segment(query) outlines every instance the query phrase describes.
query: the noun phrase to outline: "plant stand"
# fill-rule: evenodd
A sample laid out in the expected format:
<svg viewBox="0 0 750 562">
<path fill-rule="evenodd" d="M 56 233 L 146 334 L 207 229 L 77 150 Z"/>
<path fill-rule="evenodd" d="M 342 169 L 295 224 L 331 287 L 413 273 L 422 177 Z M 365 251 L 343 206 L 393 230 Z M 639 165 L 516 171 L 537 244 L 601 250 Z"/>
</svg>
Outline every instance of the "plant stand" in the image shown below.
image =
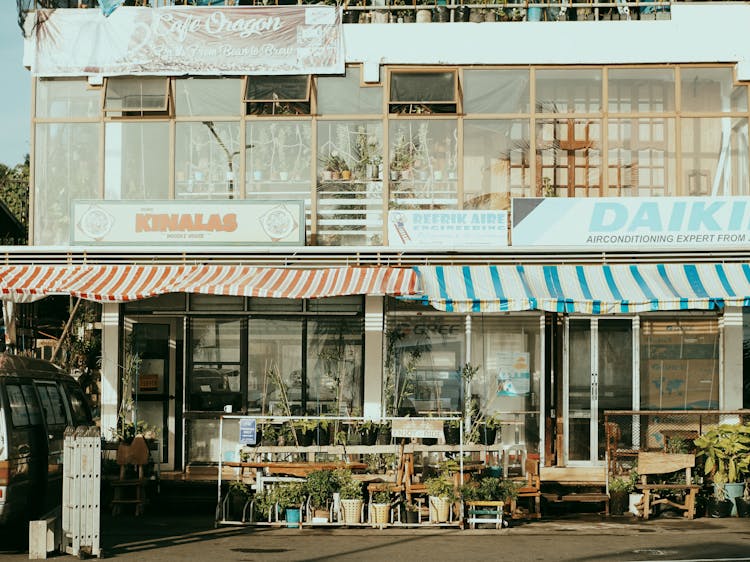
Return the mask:
<svg viewBox="0 0 750 562">
<path fill-rule="evenodd" d="M 466 501 L 467 511 L 467 521 L 470 529 L 475 529 L 476 523 L 494 523 L 497 530 L 503 528 L 503 515 L 504 501 Z"/>
</svg>

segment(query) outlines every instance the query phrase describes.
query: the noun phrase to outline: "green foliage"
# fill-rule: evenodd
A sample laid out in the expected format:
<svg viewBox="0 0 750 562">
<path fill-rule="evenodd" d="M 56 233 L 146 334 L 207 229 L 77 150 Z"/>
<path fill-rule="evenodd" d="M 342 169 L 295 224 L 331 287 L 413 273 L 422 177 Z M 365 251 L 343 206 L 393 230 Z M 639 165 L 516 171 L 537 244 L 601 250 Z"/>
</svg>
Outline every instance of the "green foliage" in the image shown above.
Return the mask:
<svg viewBox="0 0 750 562">
<path fill-rule="evenodd" d="M 235 495 L 241 498 L 241 499 L 246 500 L 251 496 L 251 488 L 247 484 L 240 480 L 234 480 L 229 482 L 228 487 L 228 494 Z"/>
<path fill-rule="evenodd" d="M 695 440 L 695 445 L 699 448 L 698 455 L 705 458 L 704 473 L 712 476 L 715 483 L 722 482 L 740 482 L 742 477 L 750 472 L 750 424 L 740 425 L 721 424 L 709 430 Z"/>
<path fill-rule="evenodd" d="M 628 493 L 632 492 L 635 488 L 635 480 L 632 474 L 629 478 L 616 477 L 612 478 L 609 482 L 609 489 L 610 493 Z"/>
<path fill-rule="evenodd" d="M 372 500 L 373 504 L 390 504 L 390 493 L 384 490 L 380 490 L 373 493 Z"/>
<path fill-rule="evenodd" d="M 271 490 L 271 499 L 273 504 L 278 504 L 280 510 L 284 510 L 288 508 L 298 508 L 303 504 L 307 496 L 307 490 L 306 483 L 300 481 L 280 484 Z"/>
<path fill-rule="evenodd" d="M 20 239 L 0 236 L 0 244 L 10 244 L 23 245 L 27 243 L 28 229 L 29 199 L 29 159 L 27 154 L 25 162 L 12 168 L 0 163 L 0 199 L 23 227 L 25 231 Z"/>
<path fill-rule="evenodd" d="M 437 476 L 439 477 L 429 478 L 425 480 L 424 484 L 427 491 L 430 496 L 445 498 L 450 501 L 455 499 L 455 489 L 452 480 L 445 476 Z"/>
<path fill-rule="evenodd" d="M 336 469 L 335 474 L 338 484 L 338 490 L 341 499 L 362 499 L 362 483 L 354 479 L 351 471 L 344 469 Z"/>
<path fill-rule="evenodd" d="M 462 486 L 460 492 L 465 501 L 503 501 L 508 502 L 516 498 L 522 483 L 512 480 L 493 477 L 485 477 L 478 481 L 472 481 Z"/>
<path fill-rule="evenodd" d="M 325 509 L 332 498 L 334 492 L 339 491 L 339 480 L 335 472 L 331 470 L 317 470 L 310 473 L 307 477 L 306 486 L 312 509 Z"/>
<path fill-rule="evenodd" d="M 265 490 L 255 495 L 253 507 L 256 513 L 264 519 L 268 519 L 272 512 L 275 502 L 273 490 L 269 489 L 265 489 Z"/>
<path fill-rule="evenodd" d="M 140 420 L 136 422 L 129 422 L 121 419 L 118 424 L 118 428 L 116 433 L 115 438 L 126 443 L 131 443 L 136 435 L 142 435 L 148 439 L 154 439 L 158 437 L 158 429 L 144 421 Z"/>
</svg>

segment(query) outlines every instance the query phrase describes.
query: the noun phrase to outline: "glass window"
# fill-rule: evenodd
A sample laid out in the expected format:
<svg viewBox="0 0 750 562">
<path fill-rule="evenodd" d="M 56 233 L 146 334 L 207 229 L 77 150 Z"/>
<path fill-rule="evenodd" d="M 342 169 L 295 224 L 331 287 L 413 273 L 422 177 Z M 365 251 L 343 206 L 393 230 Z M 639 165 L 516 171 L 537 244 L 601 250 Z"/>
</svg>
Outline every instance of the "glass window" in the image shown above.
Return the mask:
<svg viewBox="0 0 750 562">
<path fill-rule="evenodd" d="M 335 312 L 358 312 L 360 313 L 364 311 L 364 306 L 363 297 L 359 295 L 353 295 L 349 296 L 332 297 L 307 300 L 307 310 L 314 313 Z"/>
<path fill-rule="evenodd" d="M 481 113 L 497 114 L 504 113 L 528 113 L 530 108 L 530 81 L 529 70 L 465 70 L 463 74 L 462 87 L 464 112 L 468 114 Z"/>
<path fill-rule="evenodd" d="M 747 111 L 747 88 L 744 84 L 735 86 L 733 78 L 733 69 L 729 67 L 716 67 L 712 68 L 700 67 L 682 67 L 681 72 L 681 78 L 682 112 L 714 112 Z"/>
<path fill-rule="evenodd" d="M 248 76 L 244 101 L 248 104 L 247 113 L 251 115 L 304 115 L 310 113 L 310 75 L 279 75 L 277 76 Z"/>
<path fill-rule="evenodd" d="M 454 174 L 457 158 L 457 120 L 414 120 L 391 122 L 389 138 L 390 184 L 390 209 L 454 209 L 458 207 L 457 192 L 457 181 Z"/>
<path fill-rule="evenodd" d="M 39 383 L 37 387 L 41 400 L 42 408 L 47 425 L 63 425 L 67 423 L 67 419 L 66 410 L 60 390 L 53 384 Z"/>
<path fill-rule="evenodd" d="M 668 112 L 675 110 L 675 85 L 674 70 L 669 68 L 649 68 L 627 69 L 609 68 L 608 73 L 608 107 L 610 112 L 617 113 Z"/>
<path fill-rule="evenodd" d="M 299 319 L 275 318 L 250 318 L 249 339 L 248 412 L 255 413 L 277 415 L 302 415 L 305 411 L 303 405 L 306 400 L 307 389 L 304 385 L 302 356 L 303 344 L 303 321 Z"/>
<path fill-rule="evenodd" d="M 613 119 L 608 122 L 609 145 L 608 166 L 608 183 L 611 196 L 629 196 L 638 197 L 671 196 L 677 195 L 675 138 L 675 119 L 668 118 Z"/>
<path fill-rule="evenodd" d="M 387 415 L 410 416 L 436 414 L 445 415 L 463 412 L 463 392 L 460 371 L 465 355 L 465 332 L 463 316 L 430 316 L 425 315 L 417 317 L 389 316 L 386 337 L 386 350 L 383 399 Z"/>
<path fill-rule="evenodd" d="M 307 412 L 320 414 L 351 415 L 356 411 L 362 411 L 363 367 L 363 318 L 320 318 L 308 320 L 307 365 Z"/>
<path fill-rule="evenodd" d="M 543 113 L 596 113 L 601 111 L 602 105 L 602 70 L 594 68 L 587 69 L 541 69 L 536 71 L 536 111 Z"/>
<path fill-rule="evenodd" d="M 91 88 L 86 79 L 43 79 L 39 78 L 36 84 L 36 116 L 40 118 L 91 118 L 100 117 L 101 99 L 102 92 L 101 88 Z"/>
<path fill-rule="evenodd" d="M 21 387 L 30 421 L 31 425 L 41 425 L 42 421 L 41 408 L 36 394 L 32 385 L 28 384 L 22 384 Z"/>
<path fill-rule="evenodd" d="M 34 244 L 39 245 L 68 244 L 70 239 L 70 212 L 72 200 L 100 199 L 99 182 L 99 123 L 49 123 L 36 125 L 34 185 L 35 192 L 34 203 Z"/>
<path fill-rule="evenodd" d="M 239 135 L 240 131 L 239 122 L 222 122 L 207 121 L 199 123 L 181 122 L 176 123 L 175 194 L 176 199 L 233 199 L 239 195 L 238 171 L 241 152 Z"/>
<path fill-rule="evenodd" d="M 104 111 L 110 113 L 124 115 L 130 112 L 138 113 L 147 112 L 162 112 L 168 109 L 168 95 L 169 79 L 164 77 L 138 77 L 118 76 L 105 79 Z"/>
<path fill-rule="evenodd" d="M 382 121 L 320 121 L 318 127 L 319 179 L 317 193 L 317 229 L 316 244 L 321 245 L 381 245 L 383 225 L 383 193 L 382 170 L 383 142 Z"/>
<path fill-rule="evenodd" d="M 600 151 L 601 121 L 597 119 L 565 119 L 553 120 L 537 120 L 537 166 L 539 167 L 537 192 L 542 196 L 577 197 L 594 197 L 601 196 L 601 155 Z"/>
<path fill-rule="evenodd" d="M 24 427 L 30 425 L 30 418 L 27 411 L 23 393 L 21 389 L 20 385 L 7 384 L 6 387 L 11 416 L 11 420 L 14 427 Z"/>
<path fill-rule="evenodd" d="M 719 402 L 719 331 L 717 318 L 685 319 L 675 318 L 641 319 L 640 404 L 642 409 L 717 409 Z"/>
<path fill-rule="evenodd" d="M 123 303 L 124 310 L 129 311 L 151 311 L 162 310 L 185 311 L 186 294 L 182 293 L 170 293 L 164 295 Z"/>
<path fill-rule="evenodd" d="M 306 226 L 305 230 L 308 244 L 311 238 L 311 226 L 310 213 L 313 167 L 312 156 L 312 129 L 310 121 L 288 120 L 264 120 L 248 121 L 246 131 L 246 198 L 251 199 L 280 200 L 303 200 L 305 204 Z"/>
<path fill-rule="evenodd" d="M 161 200 L 169 198 L 169 122 L 110 122 L 105 124 L 105 200 Z"/>
<path fill-rule="evenodd" d="M 226 406 L 231 406 L 233 411 L 238 411 L 242 408 L 241 371 L 240 361 L 241 353 L 241 331 L 242 321 L 238 319 L 197 318 L 191 320 L 191 334 L 192 366 L 189 376 L 189 409 L 195 411 L 223 411 Z"/>
<path fill-rule="evenodd" d="M 473 406 L 483 418 L 496 417 L 503 421 L 498 431 L 498 441 L 504 444 L 525 443 L 529 452 L 538 452 L 539 438 L 539 414 L 540 386 L 543 376 L 541 369 L 541 355 L 542 349 L 539 317 L 518 317 L 512 318 L 487 315 L 473 315 L 471 340 L 472 364 L 479 368 L 470 385 Z"/>
<path fill-rule="evenodd" d="M 264 311 L 269 312 L 301 312 L 304 301 L 300 299 L 270 298 L 266 297 L 251 297 L 249 300 L 249 310 L 255 312 L 260 312 Z"/>
<path fill-rule="evenodd" d="M 322 76 L 317 78 L 317 104 L 318 112 L 323 115 L 330 114 L 345 114 L 349 115 L 366 114 L 381 114 L 383 90 L 382 86 L 362 86 L 360 82 L 360 68 L 351 66 L 346 68 L 345 76 Z"/>
<path fill-rule="evenodd" d="M 190 310 L 195 311 L 243 311 L 245 298 L 238 296 L 192 294 L 189 296 Z"/>
<path fill-rule="evenodd" d="M 209 78 L 189 77 L 175 80 L 175 115 L 180 116 L 239 116 L 242 108 L 241 99 L 241 78 Z"/>
<path fill-rule="evenodd" d="M 692 196 L 715 196 L 748 195 L 748 124 L 746 118 L 724 117 L 722 118 L 685 118 L 681 119 L 682 135 L 682 185 L 684 194 Z"/>
<path fill-rule="evenodd" d="M 505 210 L 510 208 L 511 197 L 528 197 L 532 195 L 530 191 L 530 152 L 529 120 L 473 120 L 465 119 L 464 124 L 464 207 L 468 209 Z"/>
<path fill-rule="evenodd" d="M 457 82 L 456 71 L 434 71 L 430 72 L 400 71 L 393 71 L 390 75 L 390 94 L 389 113 L 419 114 L 442 113 L 457 113 Z"/>
<path fill-rule="evenodd" d="M 191 337 L 192 360 L 196 363 L 216 363 L 221 364 L 228 363 L 235 364 L 240 362 L 240 333 L 241 321 L 237 319 L 196 318 L 191 321 L 192 332 Z"/>
<path fill-rule="evenodd" d="M 72 417 L 73 425 L 87 425 L 90 421 L 90 414 L 88 404 L 81 388 L 74 384 L 68 384 L 66 386 Z"/>
</svg>

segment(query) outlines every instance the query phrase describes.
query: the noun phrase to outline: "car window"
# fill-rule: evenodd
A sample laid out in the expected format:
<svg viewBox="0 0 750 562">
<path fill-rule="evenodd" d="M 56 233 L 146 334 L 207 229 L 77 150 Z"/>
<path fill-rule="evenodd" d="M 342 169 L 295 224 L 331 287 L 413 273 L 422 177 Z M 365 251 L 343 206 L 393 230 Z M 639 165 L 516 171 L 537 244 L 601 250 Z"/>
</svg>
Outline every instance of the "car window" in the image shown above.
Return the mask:
<svg viewBox="0 0 750 562">
<path fill-rule="evenodd" d="M 37 387 L 40 397 L 45 419 L 48 425 L 64 425 L 67 421 L 63 401 L 58 388 L 52 384 L 38 383 Z"/>
<path fill-rule="evenodd" d="M 12 425 L 17 428 L 28 426 L 30 423 L 30 419 L 27 410 L 23 394 L 20 385 L 11 384 L 7 384 L 6 387 L 11 414 Z"/>
<path fill-rule="evenodd" d="M 31 384 L 22 384 L 21 387 L 30 421 L 31 425 L 41 425 L 42 421 L 41 410 L 37 396 Z"/>
<path fill-rule="evenodd" d="M 90 413 L 86 399 L 81 388 L 74 384 L 66 384 L 65 387 L 68 395 L 71 413 L 74 425 L 88 425 L 91 421 Z"/>
</svg>

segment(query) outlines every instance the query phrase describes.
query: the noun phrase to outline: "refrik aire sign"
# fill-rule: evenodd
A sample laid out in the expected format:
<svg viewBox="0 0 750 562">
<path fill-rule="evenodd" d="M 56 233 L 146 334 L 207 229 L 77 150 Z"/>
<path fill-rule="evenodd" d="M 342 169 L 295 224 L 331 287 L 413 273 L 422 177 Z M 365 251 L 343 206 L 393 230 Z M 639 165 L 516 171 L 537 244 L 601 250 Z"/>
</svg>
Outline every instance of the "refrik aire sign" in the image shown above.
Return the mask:
<svg viewBox="0 0 750 562">
<path fill-rule="evenodd" d="M 720 246 L 731 247 L 744 246 L 750 242 L 750 197 L 670 197 L 666 198 L 531 198 L 513 199 L 512 224 L 512 245 L 552 246 L 623 247 L 634 249 L 661 247 L 688 247 L 697 249 Z"/>
</svg>

